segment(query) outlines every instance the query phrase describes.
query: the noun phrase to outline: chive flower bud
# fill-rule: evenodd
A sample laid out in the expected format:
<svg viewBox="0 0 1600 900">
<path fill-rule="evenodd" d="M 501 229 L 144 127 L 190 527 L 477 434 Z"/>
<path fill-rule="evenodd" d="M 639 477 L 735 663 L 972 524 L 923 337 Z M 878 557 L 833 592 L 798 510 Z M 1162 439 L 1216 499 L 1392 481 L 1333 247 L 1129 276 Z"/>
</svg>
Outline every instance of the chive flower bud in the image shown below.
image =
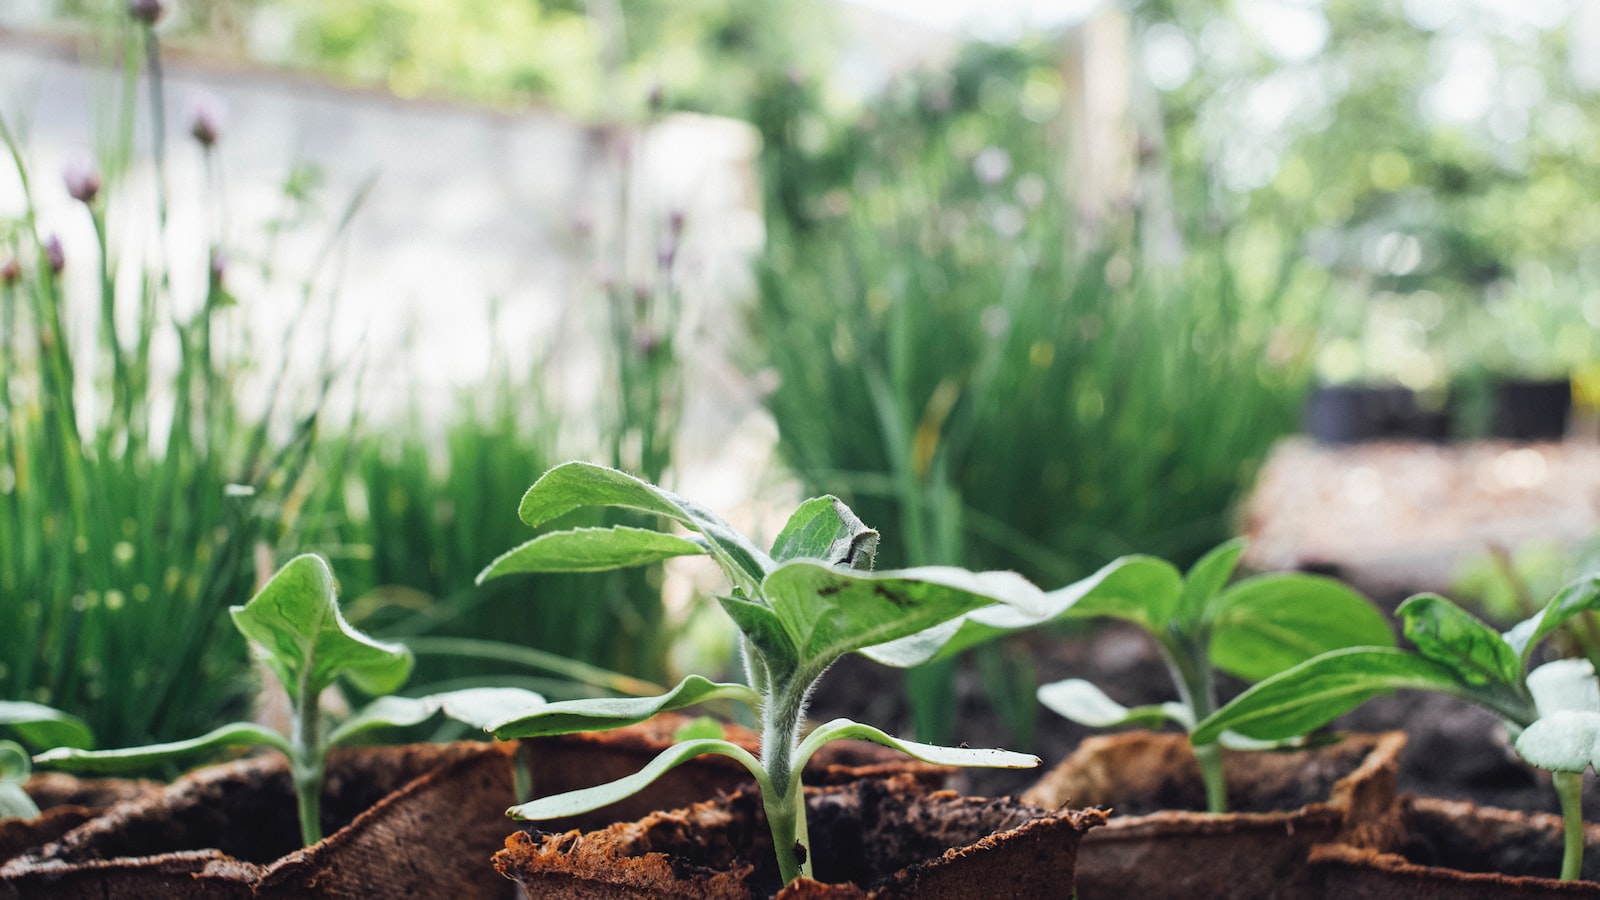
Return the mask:
<svg viewBox="0 0 1600 900">
<path fill-rule="evenodd" d="M 101 179 L 99 174 L 91 163 L 79 160 L 67 163 L 62 172 L 63 181 L 70 196 L 86 205 L 94 202 L 101 188 Z"/>
<path fill-rule="evenodd" d="M 49 267 L 54 274 L 59 274 L 65 269 L 65 254 L 59 238 L 56 234 L 50 234 L 44 242 L 44 250 Z"/>
<path fill-rule="evenodd" d="M 213 148 L 219 137 L 225 120 L 225 108 L 219 99 L 208 93 L 202 93 L 190 98 L 190 133 L 201 146 L 207 149 Z"/>
<path fill-rule="evenodd" d="M 15 285 L 21 278 L 21 267 L 16 257 L 9 257 L 0 267 L 0 284 L 7 286 Z"/>
<path fill-rule="evenodd" d="M 130 0 L 128 8 L 131 16 L 135 19 L 153 26 L 160 19 L 164 12 L 164 5 L 162 0 Z"/>
</svg>

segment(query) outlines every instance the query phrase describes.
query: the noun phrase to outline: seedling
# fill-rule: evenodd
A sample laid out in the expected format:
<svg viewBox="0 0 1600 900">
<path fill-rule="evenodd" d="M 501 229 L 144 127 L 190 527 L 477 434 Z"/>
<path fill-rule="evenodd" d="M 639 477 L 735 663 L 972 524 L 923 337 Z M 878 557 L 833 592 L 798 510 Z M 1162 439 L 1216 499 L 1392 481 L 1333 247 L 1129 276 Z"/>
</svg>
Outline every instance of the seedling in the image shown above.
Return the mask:
<svg viewBox="0 0 1600 900">
<path fill-rule="evenodd" d="M 1220 670 L 1249 681 L 1262 679 L 1327 650 L 1361 644 L 1393 644 L 1392 634 L 1382 615 L 1355 591 L 1332 579 L 1295 573 L 1260 574 L 1226 587 L 1246 543 L 1236 538 L 1210 551 L 1184 575 L 1162 559 L 1139 555 L 1120 558 L 1084 580 L 1051 592 L 1045 610 L 1030 615 L 997 608 L 980 610 L 942 628 L 868 651 L 870 657 L 900 665 L 913 665 L 950 656 L 977 643 L 1054 620 L 1112 617 L 1134 622 L 1154 638 L 1173 677 L 1180 700 L 1128 709 L 1085 680 L 1070 679 L 1040 686 L 1037 696 L 1047 708 L 1091 728 L 1173 721 L 1189 732 L 1215 708 L 1215 671 Z M 1209 811 L 1222 812 L 1228 808 L 1217 736 L 1193 741 L 1205 786 Z M 1260 748 L 1264 745 L 1221 734 L 1223 745 Z"/>
<path fill-rule="evenodd" d="M 1355 647 L 1324 653 L 1258 683 L 1198 725 L 1195 740 L 1213 739 L 1225 729 L 1267 741 L 1317 728 L 1371 698 L 1401 688 L 1435 691 L 1475 703 L 1501 716 L 1513 736 L 1516 750 L 1529 764 L 1551 771 L 1564 818 L 1565 842 L 1560 878 L 1571 881 L 1580 875 L 1583 847 L 1581 772 L 1600 763 L 1600 685 L 1588 660 L 1559 659 L 1528 671 L 1534 648 L 1574 616 L 1600 608 L 1600 575 L 1590 575 L 1562 588 L 1535 614 L 1502 634 L 1440 595 L 1422 594 L 1409 598 L 1397 610 L 1416 652 L 1387 647 Z"/>
<path fill-rule="evenodd" d="M 493 561 L 479 579 L 530 571 L 597 571 L 703 553 L 717 562 L 731 585 L 717 600 L 740 632 L 747 684 L 717 683 L 693 674 L 658 697 L 561 701 L 488 724 L 498 738 L 516 738 L 623 727 L 660 713 L 723 698 L 748 704 L 759 723 L 760 741 L 757 755 L 721 738 L 695 737 L 680 740 L 635 774 L 608 784 L 533 800 L 507 811 L 515 818 L 537 820 L 568 816 L 600 808 L 634 794 L 671 769 L 700 754 L 721 754 L 739 761 L 752 773 L 761 793 L 784 882 L 812 875 L 801 772 L 807 760 L 828 741 L 849 737 L 876 742 L 934 764 L 1031 768 L 1038 758 L 1003 750 L 942 747 L 897 739 L 873 727 L 841 718 L 816 727 L 801 739 L 807 697 L 825 670 L 845 654 L 922 631 L 981 607 L 999 603 L 1041 609 L 1045 594 L 1015 573 L 930 567 L 870 573 L 878 536 L 835 497 L 813 498 L 800 505 L 767 552 L 703 507 L 621 471 L 576 461 L 550 469 L 524 494 L 519 511 L 524 522 L 535 527 L 584 506 L 622 507 L 653 514 L 688 529 L 688 535 L 623 526 L 555 531 L 537 537 Z"/>
<path fill-rule="evenodd" d="M 58 748 L 35 757 L 36 763 L 79 772 L 106 773 L 132 771 L 230 746 L 266 746 L 282 751 L 289 759 L 303 841 L 308 846 L 321 840 L 320 803 L 328 750 L 377 728 L 416 725 L 440 710 L 478 725 L 483 721 L 475 706 L 487 698 L 500 710 L 508 704 L 538 705 L 543 699 L 530 692 L 508 689 L 478 689 L 418 698 L 390 696 L 410 675 L 413 655 L 402 645 L 379 642 L 350 627 L 339 610 L 331 569 L 321 557 L 308 554 L 291 559 L 246 605 L 229 608 L 234 624 L 288 692 L 293 716 L 289 736 L 252 722 L 232 722 L 194 739 L 125 749 L 98 751 Z M 319 702 L 322 692 L 343 677 L 363 692 L 379 698 L 336 724 L 328 722 Z"/>
<path fill-rule="evenodd" d="M 72 747 L 88 747 L 92 742 L 92 735 L 87 725 L 80 719 L 48 706 L 24 701 L 0 701 L 0 727 L 7 728 L 20 740 L 35 748 Z M 11 740 L 0 740 L 0 818 L 35 818 L 41 811 L 22 787 L 31 773 L 31 759 L 23 745 Z"/>
</svg>

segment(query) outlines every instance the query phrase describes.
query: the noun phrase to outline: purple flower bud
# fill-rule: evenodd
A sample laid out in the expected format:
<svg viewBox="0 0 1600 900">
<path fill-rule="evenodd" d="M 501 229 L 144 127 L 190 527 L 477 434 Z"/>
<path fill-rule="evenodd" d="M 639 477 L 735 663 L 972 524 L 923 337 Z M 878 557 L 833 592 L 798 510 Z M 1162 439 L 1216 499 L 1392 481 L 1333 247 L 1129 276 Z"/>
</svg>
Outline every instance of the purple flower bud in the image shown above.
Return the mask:
<svg viewBox="0 0 1600 900">
<path fill-rule="evenodd" d="M 189 105 L 191 126 L 190 133 L 203 147 L 208 149 L 214 146 L 219 137 L 226 119 L 226 109 L 217 97 L 208 93 L 198 93 L 191 97 Z"/>
<path fill-rule="evenodd" d="M 669 232 L 661 235 L 658 240 L 656 250 L 658 268 L 665 273 L 673 268 L 680 244 L 677 236 Z"/>
<path fill-rule="evenodd" d="M 49 267 L 54 274 L 59 274 L 64 270 L 66 261 L 63 248 L 58 235 L 52 234 L 45 239 L 44 250 Z"/>
<path fill-rule="evenodd" d="M 634 349 L 640 357 L 647 360 L 653 358 L 661 348 L 661 339 L 654 329 L 644 325 L 640 325 L 634 330 L 633 339 Z"/>
<path fill-rule="evenodd" d="M 21 267 L 16 257 L 9 257 L 0 267 L 0 284 L 7 286 L 15 285 L 21 278 Z"/>
<path fill-rule="evenodd" d="M 93 164 L 82 160 L 72 160 L 63 167 L 62 175 L 67 191 L 74 199 L 86 204 L 92 204 L 98 195 L 101 187 L 101 178 Z"/>
<path fill-rule="evenodd" d="M 160 19 L 164 11 L 164 5 L 162 0 L 130 0 L 128 8 L 131 16 L 137 20 L 153 25 Z"/>
<path fill-rule="evenodd" d="M 228 258 L 225 252 L 220 247 L 212 250 L 210 257 L 210 276 L 213 284 L 220 285 L 223 281 L 227 270 Z"/>
</svg>

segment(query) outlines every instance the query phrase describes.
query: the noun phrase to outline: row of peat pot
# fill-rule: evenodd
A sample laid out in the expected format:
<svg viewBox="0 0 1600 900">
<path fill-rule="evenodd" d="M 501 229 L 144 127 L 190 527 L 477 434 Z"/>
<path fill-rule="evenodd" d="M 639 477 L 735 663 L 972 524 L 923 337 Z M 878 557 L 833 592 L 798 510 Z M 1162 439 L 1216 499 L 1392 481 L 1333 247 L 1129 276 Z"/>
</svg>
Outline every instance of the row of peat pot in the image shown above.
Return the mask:
<svg viewBox="0 0 1600 900">
<path fill-rule="evenodd" d="M 1203 805 L 1200 774 L 1184 735 L 1135 732 L 1089 739 L 1019 799 L 969 797 L 941 789 L 951 771 L 912 762 L 873 745 L 829 744 L 807 770 L 811 846 L 818 881 L 801 880 L 781 889 L 759 800 L 741 766 L 722 757 L 704 757 L 671 772 L 640 795 L 588 816 L 518 831 L 502 814 L 517 789 L 519 752 L 536 797 L 600 783 L 635 771 L 670 743 L 675 724 L 670 718 L 616 731 L 501 744 L 463 743 L 345 750 L 331 760 L 324 798 L 325 840 L 299 849 L 289 772 L 280 756 L 251 758 L 198 770 L 166 787 L 144 782 L 88 782 L 46 773 L 25 785 L 45 812 L 35 820 L 0 820 L 0 898 L 374 897 L 469 898 L 797 898 L 1300 897 L 1600 897 L 1600 882 L 1555 882 L 1561 855 L 1560 818 L 1395 794 L 1404 734 L 1348 735 L 1337 743 L 1308 750 L 1228 754 L 1224 760 L 1234 814 L 1187 812 Z M 1600 827 L 1591 827 L 1588 843 L 1600 846 Z"/>
</svg>

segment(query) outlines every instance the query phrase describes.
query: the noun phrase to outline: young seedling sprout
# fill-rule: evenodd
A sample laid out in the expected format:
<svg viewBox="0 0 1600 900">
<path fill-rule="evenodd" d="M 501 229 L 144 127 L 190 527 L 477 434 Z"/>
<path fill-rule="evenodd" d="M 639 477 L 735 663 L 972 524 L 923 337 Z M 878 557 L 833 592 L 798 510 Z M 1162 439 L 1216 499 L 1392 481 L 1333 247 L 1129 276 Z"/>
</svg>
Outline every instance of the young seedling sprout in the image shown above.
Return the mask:
<svg viewBox="0 0 1600 900">
<path fill-rule="evenodd" d="M 1513 737 L 1516 750 L 1529 764 L 1551 771 L 1564 819 L 1565 841 L 1560 877 L 1566 881 L 1580 877 L 1583 847 L 1580 773 L 1600 762 L 1600 683 L 1589 660 L 1559 659 L 1529 670 L 1534 648 L 1575 615 L 1600 609 L 1600 575 L 1591 575 L 1569 584 L 1553 596 L 1540 611 L 1502 634 L 1440 595 L 1420 594 L 1407 599 L 1397 610 L 1416 652 L 1387 647 L 1353 647 L 1321 654 L 1257 684 L 1197 725 L 1195 740 L 1214 739 L 1226 729 L 1257 739 L 1272 740 L 1318 728 L 1371 698 L 1401 688 L 1435 691 L 1475 703 L 1502 717 Z"/>
<path fill-rule="evenodd" d="M 23 744 L 40 749 L 59 747 L 89 747 L 92 743 L 92 735 L 87 725 L 80 719 L 48 706 L 27 701 L 0 701 L 0 730 L 8 730 L 23 743 L 11 740 L 0 740 L 0 818 L 34 818 L 41 812 L 22 786 L 31 773 L 31 759 Z"/>
<path fill-rule="evenodd" d="M 1081 724 L 1100 727 L 1173 721 L 1188 731 L 1215 708 L 1215 672 L 1219 670 L 1253 682 L 1327 650 L 1361 644 L 1393 644 L 1391 631 L 1380 613 L 1357 593 L 1336 580 L 1294 573 L 1258 575 L 1227 586 L 1246 543 L 1236 538 L 1210 551 L 1184 575 L 1169 563 L 1151 556 L 1133 555 L 1117 559 L 1088 578 L 1049 593 L 1044 609 L 1030 612 L 999 608 L 978 610 L 931 631 L 865 652 L 881 662 L 909 666 L 944 658 L 982 642 L 1048 622 L 1111 616 L 1135 623 L 1154 638 L 1171 673 L 1180 697 L 1179 701 L 1128 709 L 1087 681 L 1073 678 L 1039 687 L 1037 696 L 1046 707 Z M 1217 736 L 1194 741 L 1210 812 L 1227 811 L 1227 800 Z M 1223 745 L 1261 748 L 1261 744 L 1221 734 Z"/>
<path fill-rule="evenodd" d="M 539 820 L 578 814 L 608 805 L 637 792 L 674 767 L 701 754 L 722 754 L 741 762 L 752 774 L 760 789 L 783 881 L 812 875 L 801 772 L 807 760 L 827 742 L 845 737 L 873 741 L 934 764 L 1003 767 L 1035 767 L 1037 757 L 1002 750 L 941 747 L 897 739 L 876 728 L 840 718 L 803 733 L 807 697 L 825 670 L 843 655 L 927 629 L 996 602 L 1030 610 L 1044 604 L 1044 594 L 1017 574 L 936 567 L 870 573 L 878 536 L 833 496 L 802 503 L 766 552 L 721 519 L 675 494 L 614 469 L 574 461 L 549 470 L 524 494 L 519 511 L 524 522 L 535 527 L 584 506 L 624 507 L 656 515 L 688 529 L 688 535 L 632 527 L 580 528 L 546 533 L 510 551 L 490 565 L 479 579 L 530 571 L 596 571 L 703 553 L 717 562 L 729 581 L 728 592 L 716 598 L 740 632 L 747 684 L 717 683 L 693 674 L 658 697 L 561 701 L 490 724 L 489 729 L 501 739 L 623 727 L 664 712 L 723 698 L 748 704 L 759 722 L 760 744 L 757 755 L 719 737 L 682 739 L 635 774 L 604 785 L 538 799 L 509 809 L 514 818 Z"/>
<path fill-rule="evenodd" d="M 235 625 L 289 694 L 293 718 L 288 736 L 253 722 L 232 722 L 194 739 L 125 749 L 94 751 L 62 747 L 34 757 L 36 763 L 76 772 L 103 773 L 135 771 L 230 746 L 263 746 L 278 749 L 288 757 L 296 796 L 303 842 L 308 846 L 321 840 L 320 801 L 328 750 L 375 729 L 416 725 L 440 710 L 479 726 L 485 717 L 476 711 L 484 701 L 500 711 L 508 705 L 536 706 L 544 701 L 539 695 L 516 689 L 474 689 L 420 698 L 389 696 L 408 678 L 414 660 L 405 646 L 377 641 L 351 627 L 339 611 L 331 569 L 321 557 L 308 554 L 291 559 L 246 605 L 229 608 Z M 319 703 L 322 692 L 342 678 L 376 700 L 339 722 L 329 722 Z"/>
</svg>

